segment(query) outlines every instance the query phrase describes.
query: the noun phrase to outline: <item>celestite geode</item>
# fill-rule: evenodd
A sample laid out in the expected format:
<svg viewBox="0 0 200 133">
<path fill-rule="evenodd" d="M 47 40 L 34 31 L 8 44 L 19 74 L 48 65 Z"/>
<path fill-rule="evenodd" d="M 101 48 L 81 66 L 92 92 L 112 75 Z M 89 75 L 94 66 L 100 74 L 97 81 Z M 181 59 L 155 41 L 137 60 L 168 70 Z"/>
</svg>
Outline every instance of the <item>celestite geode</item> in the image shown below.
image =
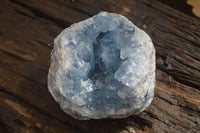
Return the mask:
<svg viewBox="0 0 200 133">
<path fill-rule="evenodd" d="M 155 83 L 155 49 L 149 36 L 144 32 L 123 16 L 118 14 L 105 12 L 100 12 L 100 13 L 88 19 L 72 25 L 60 33 L 54 41 L 54 48 L 51 57 L 51 63 L 48 76 L 48 87 L 51 94 L 65 112 L 75 118 L 81 119 L 121 118 L 126 117 L 130 115 L 139 113 L 149 106 L 153 98 Z"/>
</svg>

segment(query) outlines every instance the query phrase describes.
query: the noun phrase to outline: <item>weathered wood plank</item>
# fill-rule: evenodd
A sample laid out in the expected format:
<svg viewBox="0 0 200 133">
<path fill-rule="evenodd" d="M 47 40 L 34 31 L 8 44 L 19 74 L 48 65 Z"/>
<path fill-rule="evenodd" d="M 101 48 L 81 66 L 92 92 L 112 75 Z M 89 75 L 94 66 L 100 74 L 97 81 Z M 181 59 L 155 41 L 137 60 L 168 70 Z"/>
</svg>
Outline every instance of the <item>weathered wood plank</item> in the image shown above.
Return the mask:
<svg viewBox="0 0 200 133">
<path fill-rule="evenodd" d="M 104 0 L 100 1 L 90 0 L 82 0 L 67 3 L 65 0 L 43 0 L 39 1 L 31 0 L 2 0 L 0 7 L 0 98 L 0 131 L 6 132 L 87 132 L 114 133 L 119 132 L 123 133 L 130 132 L 192 132 L 197 133 L 200 129 L 200 20 L 186 15 L 167 6 L 157 1 L 139 0 Z M 114 12 L 124 15 L 150 35 L 155 45 L 157 56 L 157 77 L 155 95 L 152 105 L 145 111 L 138 116 L 133 116 L 123 119 L 111 119 L 82 121 L 75 120 L 64 113 L 50 95 L 47 88 L 47 75 L 50 62 L 50 54 L 52 47 L 53 40 L 65 27 L 94 15 L 103 10 Z"/>
</svg>

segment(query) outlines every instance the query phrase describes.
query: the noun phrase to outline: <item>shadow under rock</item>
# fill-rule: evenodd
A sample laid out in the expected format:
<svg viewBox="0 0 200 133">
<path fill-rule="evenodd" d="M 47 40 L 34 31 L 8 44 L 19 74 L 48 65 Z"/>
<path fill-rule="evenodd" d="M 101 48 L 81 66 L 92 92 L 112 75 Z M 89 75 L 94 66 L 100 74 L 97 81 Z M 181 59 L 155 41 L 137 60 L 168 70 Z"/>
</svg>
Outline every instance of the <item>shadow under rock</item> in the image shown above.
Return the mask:
<svg viewBox="0 0 200 133">
<path fill-rule="evenodd" d="M 140 117 L 140 115 L 133 115 L 126 118 L 114 119 L 106 118 L 108 119 L 90 120 L 85 120 L 79 121 L 81 120 L 74 120 L 76 121 L 81 124 L 81 125 L 85 127 L 85 129 L 91 129 L 90 132 L 93 133 L 93 132 L 98 133 L 126 133 L 122 131 L 128 131 L 129 133 L 129 129 L 128 128 L 130 127 L 137 130 L 143 131 L 147 128 L 152 128 L 152 123 L 149 121 Z"/>
</svg>

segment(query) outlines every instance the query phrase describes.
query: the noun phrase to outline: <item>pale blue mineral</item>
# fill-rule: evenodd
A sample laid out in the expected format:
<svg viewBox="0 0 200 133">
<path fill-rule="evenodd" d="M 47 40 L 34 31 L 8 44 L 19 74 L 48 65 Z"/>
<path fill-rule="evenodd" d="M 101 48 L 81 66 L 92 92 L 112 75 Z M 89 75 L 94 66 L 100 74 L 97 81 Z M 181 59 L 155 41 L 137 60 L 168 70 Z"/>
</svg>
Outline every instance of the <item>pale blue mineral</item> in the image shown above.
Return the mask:
<svg viewBox="0 0 200 133">
<path fill-rule="evenodd" d="M 61 32 L 54 41 L 54 48 L 51 57 L 51 63 L 48 76 L 48 87 L 51 94 L 65 112 L 75 118 L 81 119 L 121 118 L 126 117 L 130 115 L 139 113 L 149 106 L 153 98 L 155 83 L 155 49 L 149 36 L 143 31 L 136 26 L 125 17 L 119 14 L 104 12 L 100 12 L 100 13 L 88 19 L 72 25 Z"/>
</svg>

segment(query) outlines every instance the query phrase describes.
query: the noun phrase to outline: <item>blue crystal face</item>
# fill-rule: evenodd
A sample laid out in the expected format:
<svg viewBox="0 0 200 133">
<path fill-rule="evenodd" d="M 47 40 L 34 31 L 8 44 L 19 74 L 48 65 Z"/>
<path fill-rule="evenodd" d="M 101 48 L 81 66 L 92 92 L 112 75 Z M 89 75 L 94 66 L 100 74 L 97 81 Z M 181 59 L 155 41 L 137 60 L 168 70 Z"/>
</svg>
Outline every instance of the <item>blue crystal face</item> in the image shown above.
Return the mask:
<svg viewBox="0 0 200 133">
<path fill-rule="evenodd" d="M 145 109 L 152 102 L 155 77 L 155 51 L 152 43 L 148 35 L 139 29 L 126 18 L 120 15 L 105 12 L 101 12 L 94 17 L 73 25 L 65 30 L 55 39 L 54 46 L 54 51 L 51 58 L 51 65 L 48 76 L 48 86 L 50 91 L 56 100 L 60 103 L 61 107 L 65 112 L 78 119 L 103 118 L 115 118 L 127 116 L 131 114 L 138 113 Z"/>
</svg>

